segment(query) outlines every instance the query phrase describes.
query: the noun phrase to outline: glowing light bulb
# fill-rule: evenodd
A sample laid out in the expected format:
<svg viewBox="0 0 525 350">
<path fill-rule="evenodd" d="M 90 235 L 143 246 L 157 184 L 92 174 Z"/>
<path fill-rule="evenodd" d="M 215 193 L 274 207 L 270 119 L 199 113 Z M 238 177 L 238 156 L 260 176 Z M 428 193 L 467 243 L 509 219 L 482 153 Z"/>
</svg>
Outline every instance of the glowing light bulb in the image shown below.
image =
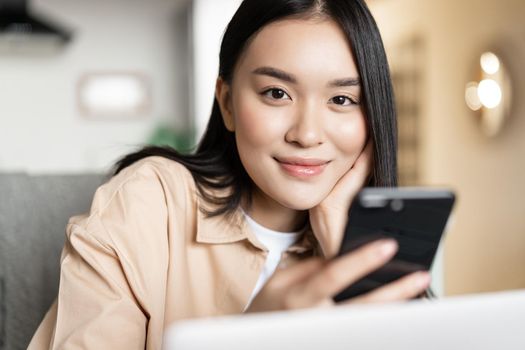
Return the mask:
<svg viewBox="0 0 525 350">
<path fill-rule="evenodd" d="M 500 105 L 502 98 L 502 91 L 500 85 L 495 81 L 491 79 L 486 79 L 480 82 L 477 90 L 479 99 L 482 105 L 490 109 L 494 108 Z"/>
<path fill-rule="evenodd" d="M 494 53 L 490 52 L 486 52 L 481 55 L 480 62 L 482 68 L 485 73 L 489 74 L 493 74 L 497 73 L 500 68 L 500 61 L 496 55 Z"/>
<path fill-rule="evenodd" d="M 478 83 L 476 82 L 471 82 L 466 85 L 465 94 L 465 100 L 467 105 L 471 110 L 475 111 L 479 110 L 482 106 L 482 104 L 479 98 L 478 93 Z"/>
</svg>

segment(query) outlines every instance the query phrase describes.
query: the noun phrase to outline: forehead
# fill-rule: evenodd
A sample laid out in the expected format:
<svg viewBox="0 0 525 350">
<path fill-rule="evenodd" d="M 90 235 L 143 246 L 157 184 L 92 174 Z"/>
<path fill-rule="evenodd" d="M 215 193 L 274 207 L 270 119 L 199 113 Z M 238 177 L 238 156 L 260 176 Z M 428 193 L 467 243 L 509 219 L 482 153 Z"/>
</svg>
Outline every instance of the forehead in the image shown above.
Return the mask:
<svg viewBox="0 0 525 350">
<path fill-rule="evenodd" d="M 258 32 L 246 49 L 238 64 L 239 72 L 250 70 L 263 66 L 275 67 L 300 76 L 305 75 L 309 76 L 316 75 L 327 78 L 339 78 L 343 76 L 359 77 L 350 45 L 346 36 L 338 24 L 333 20 L 303 19 L 286 19 L 271 23 Z"/>
</svg>

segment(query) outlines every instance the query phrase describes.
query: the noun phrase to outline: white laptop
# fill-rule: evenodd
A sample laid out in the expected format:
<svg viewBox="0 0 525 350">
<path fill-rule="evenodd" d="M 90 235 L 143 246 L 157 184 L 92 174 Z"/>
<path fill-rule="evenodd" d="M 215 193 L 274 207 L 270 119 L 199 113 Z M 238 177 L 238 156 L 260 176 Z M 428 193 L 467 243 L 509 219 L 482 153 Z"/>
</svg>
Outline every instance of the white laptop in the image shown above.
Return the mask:
<svg viewBox="0 0 525 350">
<path fill-rule="evenodd" d="M 169 350 L 209 349 L 246 350 L 292 349 L 309 350 L 348 349 L 425 349 L 473 349 L 480 350 L 525 349 L 525 290 L 512 291 L 447 298 L 432 301 L 422 300 L 400 303 L 367 306 L 361 305 L 324 309 L 283 312 L 201 319 L 179 322 L 168 328 L 165 334 L 164 349 Z"/>
</svg>

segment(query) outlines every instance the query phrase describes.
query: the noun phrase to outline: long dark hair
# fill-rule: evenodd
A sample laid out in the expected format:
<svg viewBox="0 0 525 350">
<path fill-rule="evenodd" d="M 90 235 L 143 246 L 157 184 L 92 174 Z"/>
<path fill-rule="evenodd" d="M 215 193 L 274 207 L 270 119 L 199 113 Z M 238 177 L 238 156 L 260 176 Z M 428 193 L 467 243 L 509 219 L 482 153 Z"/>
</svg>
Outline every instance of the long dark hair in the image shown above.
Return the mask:
<svg viewBox="0 0 525 350">
<path fill-rule="evenodd" d="M 310 18 L 312 17 L 331 18 L 339 24 L 346 35 L 351 46 L 361 81 L 362 103 L 375 149 L 373 174 L 369 186 L 397 186 L 397 132 L 393 90 L 385 50 L 376 24 L 364 0 L 244 0 L 231 20 L 223 36 L 220 53 L 219 75 L 227 83 L 231 84 L 236 63 L 254 35 L 269 23 L 288 17 Z M 151 156 L 161 156 L 181 163 L 192 173 L 200 195 L 208 202 L 216 205 L 216 209 L 206 212 L 210 216 L 230 213 L 237 208 L 244 195 L 250 198 L 253 185 L 239 158 L 234 134 L 225 128 L 217 99 L 215 99 L 207 128 L 195 152 L 185 155 L 166 147 L 147 147 L 137 152 L 125 156 L 116 163 L 114 175 L 138 160 Z M 229 189 L 223 197 L 216 195 L 215 189 Z"/>
</svg>

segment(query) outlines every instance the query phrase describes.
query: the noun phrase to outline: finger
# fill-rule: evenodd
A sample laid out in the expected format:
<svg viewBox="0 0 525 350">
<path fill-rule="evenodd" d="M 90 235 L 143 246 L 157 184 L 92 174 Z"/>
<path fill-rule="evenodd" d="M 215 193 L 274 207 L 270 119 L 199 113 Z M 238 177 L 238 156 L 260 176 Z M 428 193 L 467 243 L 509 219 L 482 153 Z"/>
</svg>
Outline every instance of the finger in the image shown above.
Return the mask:
<svg viewBox="0 0 525 350">
<path fill-rule="evenodd" d="M 299 283 L 315 273 L 320 271 L 323 267 L 325 263 L 321 258 L 311 258 L 297 263 L 289 267 L 283 268 L 278 268 L 268 283 L 268 284 L 272 283 L 277 289 L 281 285 L 282 287 L 294 285 Z"/>
<path fill-rule="evenodd" d="M 365 145 L 361 154 L 358 158 L 354 164 L 354 167 L 366 166 L 371 165 L 373 158 L 373 140 L 370 138 Z"/>
<path fill-rule="evenodd" d="M 341 193 L 346 198 L 353 198 L 362 187 L 367 184 L 372 172 L 373 166 L 373 141 L 370 139 L 350 170 L 339 180 L 334 189 L 334 193 Z M 337 189 L 344 186 L 345 190 L 339 190 Z"/>
<path fill-rule="evenodd" d="M 369 178 L 372 172 L 374 156 L 373 155 L 374 148 L 372 139 L 369 139 L 363 151 L 354 164 L 351 171 L 354 172 L 355 186 L 358 190 L 365 185 Z"/>
<path fill-rule="evenodd" d="M 430 274 L 425 271 L 419 271 L 406 276 L 384 286 L 380 287 L 369 293 L 351 299 L 344 304 L 364 303 L 389 302 L 405 300 L 413 298 L 421 294 L 430 284 Z"/>
<path fill-rule="evenodd" d="M 330 298 L 342 290 L 349 285 L 382 266 L 393 257 L 398 248 L 396 240 L 391 239 L 382 239 L 366 245 L 358 249 L 339 258 L 330 261 L 324 265 L 322 269 L 304 282 L 304 284 L 299 286 L 304 292 L 299 296 L 304 299 L 301 302 L 307 305 L 315 304 L 324 299 Z"/>
</svg>

